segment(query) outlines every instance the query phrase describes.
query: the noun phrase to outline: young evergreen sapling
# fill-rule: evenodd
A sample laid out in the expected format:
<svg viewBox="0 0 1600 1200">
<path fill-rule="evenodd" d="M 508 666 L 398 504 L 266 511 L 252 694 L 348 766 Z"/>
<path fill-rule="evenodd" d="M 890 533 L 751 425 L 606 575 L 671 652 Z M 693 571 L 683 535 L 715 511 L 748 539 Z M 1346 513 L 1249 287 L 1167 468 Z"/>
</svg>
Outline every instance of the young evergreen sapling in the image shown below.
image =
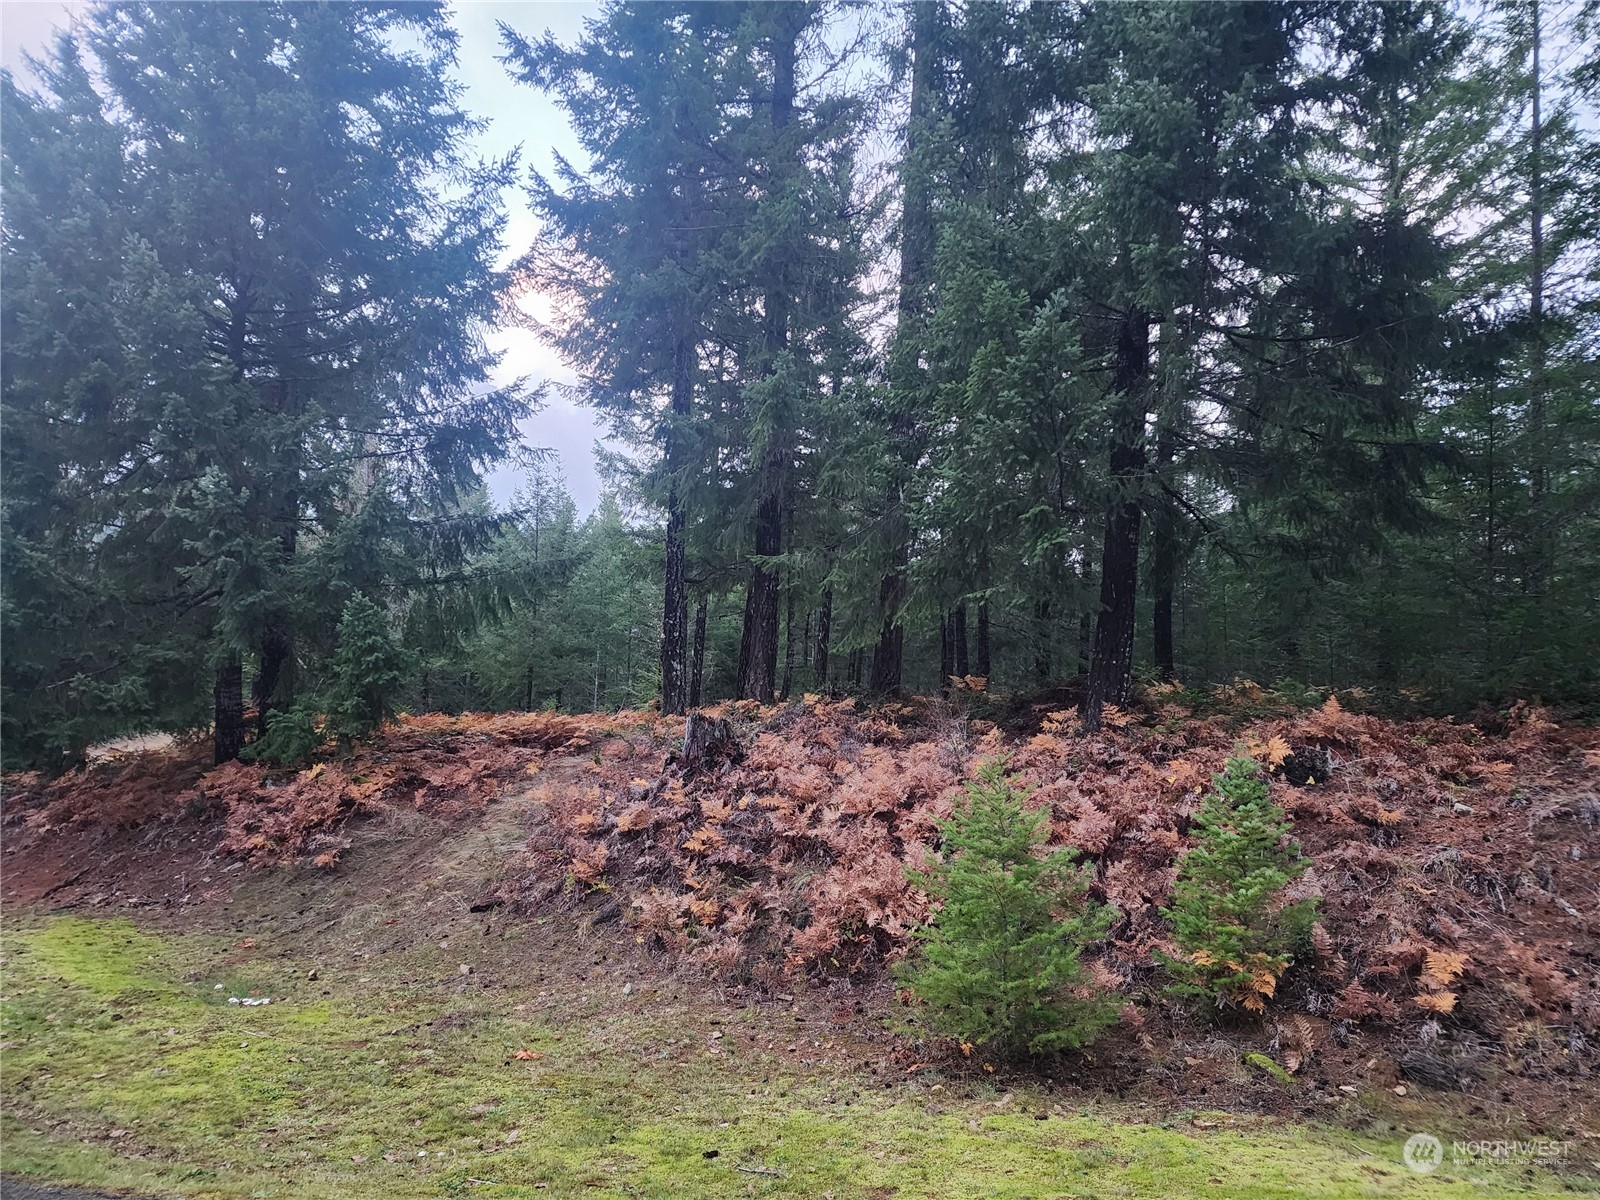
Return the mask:
<svg viewBox="0 0 1600 1200">
<path fill-rule="evenodd" d="M 1285 886 L 1305 872 L 1308 861 L 1290 836 L 1291 824 L 1282 809 L 1272 802 L 1266 780 L 1252 757 L 1234 757 L 1214 780 L 1214 787 L 1195 819 L 1194 845 L 1182 859 L 1171 907 L 1162 911 L 1174 925 L 1182 957 L 1160 956 L 1177 981 L 1171 990 L 1177 995 L 1204 999 L 1208 1003 L 1236 1003 L 1253 1012 L 1263 1011 L 1296 947 L 1306 939 L 1316 915 L 1314 899 L 1283 905 L 1278 901 Z"/>
<path fill-rule="evenodd" d="M 940 904 L 936 919 L 916 933 L 922 952 L 900 971 L 901 980 L 927 1005 L 927 1022 L 938 1032 L 1003 1059 L 1042 1054 L 1086 1044 L 1115 1019 L 1117 1007 L 1104 998 L 1076 994 L 1084 980 L 1081 951 L 1104 933 L 1112 918 L 1112 910 L 1086 899 L 1089 870 L 1076 865 L 1074 851 L 1060 850 L 1041 856 L 1043 816 L 1024 808 L 1023 793 L 1006 778 L 1003 762 L 990 762 L 968 786 L 967 803 L 941 825 L 945 856 L 911 878 Z"/>
</svg>

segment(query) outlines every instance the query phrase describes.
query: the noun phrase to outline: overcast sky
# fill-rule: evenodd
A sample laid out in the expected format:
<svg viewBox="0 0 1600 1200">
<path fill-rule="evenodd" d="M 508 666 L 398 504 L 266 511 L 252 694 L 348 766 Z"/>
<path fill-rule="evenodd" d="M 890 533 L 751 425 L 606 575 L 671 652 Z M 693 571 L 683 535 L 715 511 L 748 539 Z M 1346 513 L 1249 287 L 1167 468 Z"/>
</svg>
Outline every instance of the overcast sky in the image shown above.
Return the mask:
<svg viewBox="0 0 1600 1200">
<path fill-rule="evenodd" d="M 495 58 L 500 51 L 497 22 L 503 22 L 527 36 L 548 30 L 569 44 L 581 33 L 583 18 L 598 11 L 594 4 L 471 1 L 454 5 L 454 20 L 462 35 L 457 75 L 466 87 L 463 106 L 490 123 L 478 141 L 483 156 L 496 158 L 520 146 L 524 166 L 548 171 L 556 151 L 581 162 L 582 156 L 560 109 L 537 90 L 513 82 Z M 594 442 L 602 433 L 591 413 L 552 391 L 544 409 L 523 425 L 524 440 L 531 446 L 550 448 L 559 454 L 564 475 L 581 511 L 591 510 L 601 489 L 595 466 Z M 37 53 L 49 44 L 54 29 L 67 27 L 86 4 L 7 0 L 0 4 L 0 43 L 4 66 L 20 76 L 25 74 L 24 52 Z M 503 376 L 526 375 L 535 381 L 571 382 L 572 374 L 530 331 L 511 327 L 494 330 L 490 344 L 504 353 Z M 518 254 L 530 246 L 536 226 L 520 187 L 504 196 L 509 217 L 508 252 Z M 489 481 L 496 502 L 507 503 L 522 480 L 519 472 L 501 469 Z"/>
</svg>

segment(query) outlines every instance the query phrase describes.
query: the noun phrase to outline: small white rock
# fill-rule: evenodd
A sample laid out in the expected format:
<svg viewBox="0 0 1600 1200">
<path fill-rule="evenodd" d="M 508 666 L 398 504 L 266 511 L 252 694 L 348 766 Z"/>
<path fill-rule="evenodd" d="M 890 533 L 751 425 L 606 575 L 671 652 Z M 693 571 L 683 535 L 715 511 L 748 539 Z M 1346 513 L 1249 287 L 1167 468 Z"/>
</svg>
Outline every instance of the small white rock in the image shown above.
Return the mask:
<svg viewBox="0 0 1600 1200">
<path fill-rule="evenodd" d="M 1474 810 L 1471 806 L 1456 800 L 1452 806 L 1452 811 L 1458 816 L 1472 815 Z"/>
</svg>

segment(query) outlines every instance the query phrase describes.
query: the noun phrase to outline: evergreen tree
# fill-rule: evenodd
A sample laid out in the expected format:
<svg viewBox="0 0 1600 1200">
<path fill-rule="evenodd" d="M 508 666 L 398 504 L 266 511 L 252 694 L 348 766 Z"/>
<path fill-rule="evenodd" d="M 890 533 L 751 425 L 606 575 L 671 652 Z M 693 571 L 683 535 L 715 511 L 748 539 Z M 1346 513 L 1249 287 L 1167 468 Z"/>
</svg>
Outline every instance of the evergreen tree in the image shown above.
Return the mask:
<svg viewBox="0 0 1600 1200">
<path fill-rule="evenodd" d="M 1315 913 L 1315 901 L 1282 902 L 1282 888 L 1305 872 L 1307 862 L 1298 845 L 1289 840 L 1290 824 L 1283 811 L 1273 804 L 1258 764 L 1249 757 L 1231 758 L 1195 819 L 1194 845 L 1181 859 L 1171 907 L 1163 912 L 1173 923 L 1184 958 L 1167 960 L 1182 993 L 1240 1002 L 1253 1011 L 1261 1011 L 1295 950 L 1308 936 Z"/>
<path fill-rule="evenodd" d="M 472 127 L 447 76 L 456 42 L 439 6 L 261 4 L 235 9 L 202 4 L 126 4 L 95 9 L 80 38 L 63 38 L 37 96 L 6 83 L 7 113 L 42 135 L 7 143 L 7 177 L 27 200 L 7 230 L 7 278 L 36 278 L 71 265 L 74 255 L 49 218 L 65 170 L 90 184 L 81 206 L 107 213 L 121 245 L 96 244 L 85 266 L 121 263 L 128 286 L 115 306 L 120 349 L 82 355 L 85 388 L 61 385 L 44 314 L 57 299 L 40 285 L 8 296 L 7 320 L 33 333 L 7 346 L 7 421 L 58 478 L 94 480 L 81 506 L 66 494 L 52 498 L 50 524 L 83 531 L 93 561 L 70 569 L 192 625 L 216 668 L 213 701 L 217 759 L 235 756 L 243 744 L 243 681 L 249 660 L 260 719 L 287 696 L 296 637 L 330 623 L 350 585 L 302 568 L 308 533 L 320 545 L 356 514 L 453 502 L 511 442 L 526 400 L 519 390 L 487 387 L 494 360 L 480 332 L 498 308 L 499 191 L 511 164 L 474 165 L 460 149 Z M 164 705 L 128 700 L 121 717 L 165 720 Z M 38 424 L 74 432 L 40 445 L 24 432 Z M 387 490 L 400 504 L 373 508 L 371 496 Z M 21 556 L 22 526 L 8 540 Z M 140 657 L 171 657 L 141 644 Z"/>
<path fill-rule="evenodd" d="M 912 879 L 940 904 L 935 921 L 917 932 L 921 951 L 900 976 L 928 1007 L 930 1024 L 941 1033 L 1005 1058 L 1041 1054 L 1086 1044 L 1115 1019 L 1115 1010 L 1106 1001 L 1074 999 L 1067 990 L 1082 981 L 1081 951 L 1106 931 L 1113 913 L 1086 899 L 1087 870 L 1074 866 L 1074 853 L 1060 849 L 1040 858 L 1043 817 L 1024 808 L 1022 795 L 1006 780 L 1003 764 L 991 761 L 967 787 L 967 803 L 942 825 L 943 860 Z"/>
</svg>

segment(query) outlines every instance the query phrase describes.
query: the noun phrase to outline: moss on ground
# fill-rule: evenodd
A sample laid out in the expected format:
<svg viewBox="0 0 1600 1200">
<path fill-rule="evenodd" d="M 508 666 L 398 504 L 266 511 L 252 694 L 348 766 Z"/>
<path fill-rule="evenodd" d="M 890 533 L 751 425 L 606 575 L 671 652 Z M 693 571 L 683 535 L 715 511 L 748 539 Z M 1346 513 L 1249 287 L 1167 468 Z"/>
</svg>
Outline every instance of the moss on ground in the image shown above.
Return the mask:
<svg viewBox="0 0 1600 1200">
<path fill-rule="evenodd" d="M 304 964 L 262 963 L 221 936 L 143 933 L 128 921 L 60 918 L 6 931 L 2 999 L 5 1172 L 66 1183 L 193 1197 L 482 1197 L 940 1197 L 1447 1197 L 1561 1193 L 1560 1179 L 1506 1168 L 1416 1176 L 1400 1162 L 1397 1142 L 1363 1139 L 1333 1128 L 1236 1118 L 1210 1131 L 1121 1121 L 1114 1112 L 1059 1112 L 1038 1120 L 1041 1098 L 940 1094 L 937 1104 L 923 1085 L 866 1074 L 836 1078 L 806 1072 L 735 1024 L 702 1037 L 642 1015 L 600 1017 L 579 1003 L 529 1019 L 505 998 L 443 988 L 438 955 L 391 956 L 379 976 L 344 967 L 309 982 Z M 266 1006 L 227 1003 L 253 992 L 273 997 Z"/>
</svg>

